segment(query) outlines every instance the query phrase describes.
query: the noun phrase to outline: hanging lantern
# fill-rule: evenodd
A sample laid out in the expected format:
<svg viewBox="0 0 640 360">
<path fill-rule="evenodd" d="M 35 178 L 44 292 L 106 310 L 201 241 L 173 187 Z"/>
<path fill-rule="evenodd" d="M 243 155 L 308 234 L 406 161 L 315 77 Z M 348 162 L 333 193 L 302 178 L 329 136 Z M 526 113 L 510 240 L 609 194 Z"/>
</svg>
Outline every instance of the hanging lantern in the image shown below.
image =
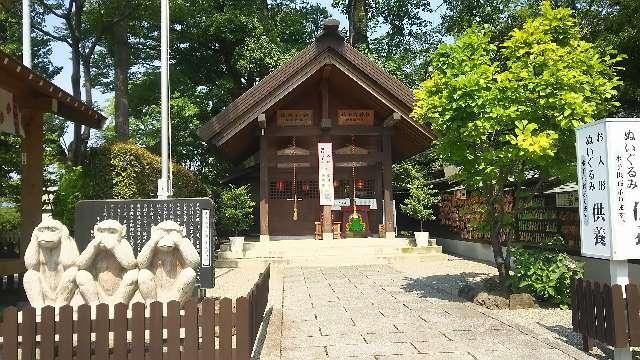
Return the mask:
<svg viewBox="0 0 640 360">
<path fill-rule="evenodd" d="M 280 180 L 279 180 L 277 181 L 276 182 L 276 190 L 280 192 L 283 192 L 285 189 L 285 185 L 284 181 Z"/>
<path fill-rule="evenodd" d="M 304 181 L 302 184 L 302 188 L 303 192 L 309 192 L 310 188 L 309 182 L 308 181 Z"/>
<path fill-rule="evenodd" d="M 361 190 L 364 188 L 365 184 L 364 180 L 362 179 L 358 179 L 355 184 L 356 188 L 356 189 Z"/>
<path fill-rule="evenodd" d="M 340 186 L 340 181 L 338 180 L 334 180 L 333 184 L 334 188 L 336 188 Z"/>
</svg>

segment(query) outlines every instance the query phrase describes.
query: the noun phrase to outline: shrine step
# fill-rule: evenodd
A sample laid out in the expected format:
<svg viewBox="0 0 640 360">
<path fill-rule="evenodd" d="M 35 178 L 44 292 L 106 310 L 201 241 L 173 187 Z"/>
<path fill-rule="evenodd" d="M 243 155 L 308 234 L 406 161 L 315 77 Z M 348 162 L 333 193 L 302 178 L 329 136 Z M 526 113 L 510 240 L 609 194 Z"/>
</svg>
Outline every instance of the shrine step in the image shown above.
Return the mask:
<svg viewBox="0 0 640 360">
<path fill-rule="evenodd" d="M 318 266 L 387 263 L 396 259 L 405 259 L 411 257 L 417 257 L 441 254 L 442 250 L 440 246 L 418 247 L 410 247 L 407 239 L 344 239 L 328 241 L 309 240 L 287 240 L 263 242 L 245 242 L 243 254 L 235 254 L 230 251 L 228 244 L 223 244 L 217 258 L 217 267 L 238 267 L 242 262 L 256 261 L 281 262 L 285 264 L 300 266 Z"/>
</svg>

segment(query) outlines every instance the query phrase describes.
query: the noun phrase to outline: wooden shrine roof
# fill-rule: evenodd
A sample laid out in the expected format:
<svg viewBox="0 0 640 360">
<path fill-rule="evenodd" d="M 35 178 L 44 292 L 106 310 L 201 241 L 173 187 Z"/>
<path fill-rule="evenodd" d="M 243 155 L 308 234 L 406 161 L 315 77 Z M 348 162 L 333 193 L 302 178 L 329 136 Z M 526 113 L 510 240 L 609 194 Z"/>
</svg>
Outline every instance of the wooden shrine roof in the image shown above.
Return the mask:
<svg viewBox="0 0 640 360">
<path fill-rule="evenodd" d="M 431 130 L 414 122 L 410 117 L 413 106 L 413 94 L 409 88 L 385 71 L 366 56 L 347 43 L 337 30 L 338 25 L 329 26 L 325 25 L 325 29 L 313 43 L 293 57 L 235 100 L 198 130 L 198 135 L 202 140 L 215 147 L 232 160 L 243 160 L 237 154 L 250 154 L 243 148 L 256 142 L 248 141 L 247 136 L 257 136 L 257 130 L 253 129 L 259 114 L 265 113 L 304 82 L 314 76 L 326 66 L 330 66 L 345 74 L 356 85 L 385 105 L 390 111 L 399 113 L 402 117 L 395 125 L 397 136 L 394 136 L 394 161 L 401 160 L 425 150 L 435 138 Z M 232 138 L 242 138 L 242 144 L 227 144 Z"/>
<path fill-rule="evenodd" d="M 22 108 L 30 108 L 57 115 L 69 121 L 97 129 L 101 128 L 106 121 L 106 117 L 91 107 L 51 82 L 5 53 L 0 50 L 0 86 L 15 94 Z"/>
</svg>

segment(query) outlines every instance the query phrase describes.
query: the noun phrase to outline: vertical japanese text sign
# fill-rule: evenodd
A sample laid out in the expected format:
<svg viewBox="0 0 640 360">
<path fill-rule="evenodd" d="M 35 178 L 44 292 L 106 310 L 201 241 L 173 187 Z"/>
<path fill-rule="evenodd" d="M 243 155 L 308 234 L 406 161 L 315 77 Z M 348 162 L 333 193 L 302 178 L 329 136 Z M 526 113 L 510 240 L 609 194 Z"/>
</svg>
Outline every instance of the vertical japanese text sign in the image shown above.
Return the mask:
<svg viewBox="0 0 640 360">
<path fill-rule="evenodd" d="M 334 201 L 333 172 L 332 143 L 318 143 L 319 173 L 318 178 L 320 201 L 320 205 L 333 205 Z"/>
<path fill-rule="evenodd" d="M 640 258 L 640 191 L 638 173 L 640 165 L 640 119 L 606 119 L 584 125 L 576 129 L 576 140 L 581 239 L 581 251 L 583 255 L 614 260 L 620 260 Z"/>
</svg>

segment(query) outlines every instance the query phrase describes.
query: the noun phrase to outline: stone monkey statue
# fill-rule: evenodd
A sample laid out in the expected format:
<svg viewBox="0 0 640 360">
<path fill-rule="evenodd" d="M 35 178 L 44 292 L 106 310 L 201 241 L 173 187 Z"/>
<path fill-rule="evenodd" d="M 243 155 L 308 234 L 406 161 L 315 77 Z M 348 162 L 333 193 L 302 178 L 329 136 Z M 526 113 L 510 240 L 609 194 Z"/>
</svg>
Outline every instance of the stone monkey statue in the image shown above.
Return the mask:
<svg viewBox="0 0 640 360">
<path fill-rule="evenodd" d="M 105 220 L 94 225 L 94 237 L 77 259 L 78 272 L 76 278 L 79 290 L 86 303 L 93 305 L 104 303 L 114 305 L 120 302 L 128 304 L 134 295 L 137 288 L 138 269 L 132 247 L 125 238 L 126 232 L 125 227 L 115 220 Z"/>
<path fill-rule="evenodd" d="M 39 308 L 49 305 L 56 306 L 62 306 L 70 303 L 77 290 L 75 279 L 77 271 L 75 261 L 79 254 L 76 243 L 70 236 L 67 227 L 57 220 L 48 219 L 41 222 L 33 231 L 30 242 L 25 251 L 24 256 L 26 271 L 23 282 L 26 295 L 32 307 Z"/>
<path fill-rule="evenodd" d="M 200 256 L 190 240 L 185 237 L 185 229 L 173 221 L 164 221 L 151 228 L 151 238 L 144 246 L 138 256 L 138 264 L 140 269 L 138 277 L 138 282 L 141 295 L 147 304 L 155 301 L 166 302 L 177 300 L 182 304 L 191 297 L 196 281 L 196 270 L 200 263 Z"/>
</svg>

